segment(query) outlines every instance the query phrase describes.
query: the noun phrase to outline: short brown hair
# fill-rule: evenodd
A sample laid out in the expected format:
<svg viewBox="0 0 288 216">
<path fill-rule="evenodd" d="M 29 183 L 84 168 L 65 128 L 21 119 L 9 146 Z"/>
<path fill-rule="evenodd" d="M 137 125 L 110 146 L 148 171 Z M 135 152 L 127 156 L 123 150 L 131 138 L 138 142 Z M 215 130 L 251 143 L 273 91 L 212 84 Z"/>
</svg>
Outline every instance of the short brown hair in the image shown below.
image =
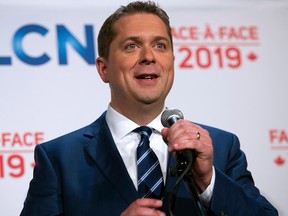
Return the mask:
<svg viewBox="0 0 288 216">
<path fill-rule="evenodd" d="M 166 27 L 172 46 L 173 46 L 172 36 L 169 18 L 166 12 L 162 9 L 155 3 L 151 1 L 144 2 L 142 1 L 136 1 L 131 3 L 130 3 L 126 6 L 122 6 L 106 19 L 101 28 L 98 35 L 98 55 L 108 60 L 110 44 L 116 36 L 116 34 L 114 26 L 116 22 L 117 21 L 122 17 L 127 15 L 131 15 L 139 13 L 153 14 L 159 17 L 164 23 Z"/>
</svg>

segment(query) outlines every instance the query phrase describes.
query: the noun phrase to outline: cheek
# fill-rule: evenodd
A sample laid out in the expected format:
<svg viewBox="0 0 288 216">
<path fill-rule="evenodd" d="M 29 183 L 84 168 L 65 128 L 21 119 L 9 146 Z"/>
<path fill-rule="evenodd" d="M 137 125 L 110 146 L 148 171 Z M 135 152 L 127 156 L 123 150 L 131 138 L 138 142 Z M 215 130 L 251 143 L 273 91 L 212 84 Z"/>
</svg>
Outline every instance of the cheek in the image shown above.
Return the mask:
<svg viewBox="0 0 288 216">
<path fill-rule="evenodd" d="M 170 64 L 169 67 L 167 69 L 167 86 L 170 90 L 172 86 L 174 81 L 174 69 L 173 65 L 171 66 Z"/>
<path fill-rule="evenodd" d="M 113 71 L 129 71 L 135 64 L 135 58 L 132 56 L 124 56 L 120 54 L 118 56 L 110 59 L 110 66 Z M 117 56 L 117 53 L 116 54 Z"/>
<path fill-rule="evenodd" d="M 122 58 L 119 58 L 118 61 L 118 67 L 123 71 L 130 71 L 138 62 L 138 57 L 135 55 L 128 55 L 130 56 L 126 56 Z"/>
<path fill-rule="evenodd" d="M 172 62 L 167 62 L 166 66 L 165 64 L 165 69 L 167 73 L 167 75 L 169 79 L 173 79 L 174 77 L 174 61 L 170 61 Z"/>
<path fill-rule="evenodd" d="M 165 55 L 159 56 L 158 60 L 159 64 L 161 64 L 163 68 L 164 69 L 166 69 L 164 70 L 171 72 L 169 71 L 174 70 L 174 59 L 173 55 L 169 54 L 167 54 Z"/>
<path fill-rule="evenodd" d="M 109 80 L 109 82 L 111 87 L 113 86 L 117 88 L 117 90 L 119 86 L 122 86 L 125 81 L 125 77 L 127 73 L 125 70 L 125 66 L 122 64 L 115 64 L 116 62 L 112 63 L 111 63 L 109 67 L 107 76 Z M 116 87 L 117 85 L 118 87 Z"/>
</svg>

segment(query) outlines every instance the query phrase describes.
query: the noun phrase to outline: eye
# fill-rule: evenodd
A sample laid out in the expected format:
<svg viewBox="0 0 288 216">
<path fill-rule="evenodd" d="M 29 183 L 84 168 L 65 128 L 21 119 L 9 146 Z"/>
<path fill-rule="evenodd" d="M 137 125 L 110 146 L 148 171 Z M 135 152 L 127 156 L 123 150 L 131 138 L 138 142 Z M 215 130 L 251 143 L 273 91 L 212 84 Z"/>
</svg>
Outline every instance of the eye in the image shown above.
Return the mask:
<svg viewBox="0 0 288 216">
<path fill-rule="evenodd" d="M 126 49 L 135 49 L 137 47 L 136 44 L 128 44 L 126 47 Z"/>
<path fill-rule="evenodd" d="M 164 50 L 166 47 L 166 45 L 162 43 L 158 43 L 158 45 L 157 43 L 155 47 L 158 49 Z"/>
</svg>

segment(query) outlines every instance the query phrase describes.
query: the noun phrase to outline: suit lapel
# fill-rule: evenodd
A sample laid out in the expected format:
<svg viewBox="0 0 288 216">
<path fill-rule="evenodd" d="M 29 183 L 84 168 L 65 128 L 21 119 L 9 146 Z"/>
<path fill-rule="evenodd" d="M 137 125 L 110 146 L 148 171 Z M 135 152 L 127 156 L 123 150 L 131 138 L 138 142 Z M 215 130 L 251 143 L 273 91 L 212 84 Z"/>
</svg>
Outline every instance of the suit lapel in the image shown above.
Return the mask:
<svg viewBox="0 0 288 216">
<path fill-rule="evenodd" d="M 105 119 L 106 111 L 96 122 L 92 123 L 87 132 L 83 136 L 91 136 L 90 142 L 85 145 L 84 144 L 84 148 L 90 156 L 92 158 L 111 184 L 122 196 L 127 202 L 129 204 L 138 198 L 138 194 L 130 177 L 113 139 L 110 131 Z"/>
</svg>

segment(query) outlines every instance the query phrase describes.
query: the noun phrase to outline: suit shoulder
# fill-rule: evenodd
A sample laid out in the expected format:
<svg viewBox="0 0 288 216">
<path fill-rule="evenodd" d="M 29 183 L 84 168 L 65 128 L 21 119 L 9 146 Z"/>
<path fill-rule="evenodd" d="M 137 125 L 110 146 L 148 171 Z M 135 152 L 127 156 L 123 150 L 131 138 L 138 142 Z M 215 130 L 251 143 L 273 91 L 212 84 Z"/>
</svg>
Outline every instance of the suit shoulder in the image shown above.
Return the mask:
<svg viewBox="0 0 288 216">
<path fill-rule="evenodd" d="M 218 128 L 206 125 L 201 124 L 197 124 L 208 131 L 211 138 L 213 142 L 214 147 L 226 146 L 226 147 L 230 146 L 230 148 L 233 146 L 237 148 L 240 148 L 240 142 L 238 136 L 231 132 Z"/>
<path fill-rule="evenodd" d="M 56 148 L 66 148 L 68 144 L 69 146 L 73 145 L 78 144 L 78 145 L 84 142 L 90 138 L 96 135 L 101 128 L 106 124 L 107 124 L 105 120 L 105 113 L 103 113 L 99 118 L 92 123 L 83 127 L 68 133 L 55 138 L 40 144 L 43 148 L 51 148 L 49 149 Z"/>
<path fill-rule="evenodd" d="M 211 136 L 213 135 L 232 136 L 236 136 L 235 134 L 229 131 L 219 128 L 207 125 L 196 123 L 198 125 L 205 129 L 209 132 Z"/>
</svg>

